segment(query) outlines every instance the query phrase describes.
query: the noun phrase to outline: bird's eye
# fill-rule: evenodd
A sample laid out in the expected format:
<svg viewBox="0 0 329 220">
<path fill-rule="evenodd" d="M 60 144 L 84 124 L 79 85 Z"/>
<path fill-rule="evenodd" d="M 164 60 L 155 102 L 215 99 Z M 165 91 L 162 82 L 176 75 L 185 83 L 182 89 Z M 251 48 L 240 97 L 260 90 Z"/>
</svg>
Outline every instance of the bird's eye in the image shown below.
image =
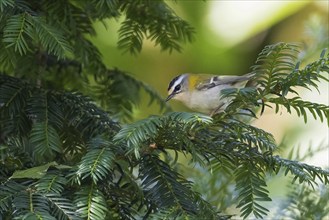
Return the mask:
<svg viewBox="0 0 329 220">
<path fill-rule="evenodd" d="M 177 85 L 174 90 L 176 92 L 180 90 L 181 89 L 181 85 Z"/>
</svg>

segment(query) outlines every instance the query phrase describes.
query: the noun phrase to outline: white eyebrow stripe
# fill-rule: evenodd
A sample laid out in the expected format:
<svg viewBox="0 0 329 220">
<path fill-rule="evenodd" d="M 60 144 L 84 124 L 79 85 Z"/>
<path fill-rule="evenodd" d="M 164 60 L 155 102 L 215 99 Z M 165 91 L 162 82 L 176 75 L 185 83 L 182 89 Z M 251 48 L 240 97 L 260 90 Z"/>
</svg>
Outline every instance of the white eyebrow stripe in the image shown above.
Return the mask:
<svg viewBox="0 0 329 220">
<path fill-rule="evenodd" d="M 179 76 L 169 89 L 170 91 L 173 90 L 174 90 L 174 89 L 177 85 L 181 84 L 184 77 L 184 75 L 180 75 L 182 76 Z"/>
<path fill-rule="evenodd" d="M 181 77 L 179 77 L 174 84 L 173 87 L 174 89 L 177 85 L 181 84 L 183 78 Z"/>
</svg>

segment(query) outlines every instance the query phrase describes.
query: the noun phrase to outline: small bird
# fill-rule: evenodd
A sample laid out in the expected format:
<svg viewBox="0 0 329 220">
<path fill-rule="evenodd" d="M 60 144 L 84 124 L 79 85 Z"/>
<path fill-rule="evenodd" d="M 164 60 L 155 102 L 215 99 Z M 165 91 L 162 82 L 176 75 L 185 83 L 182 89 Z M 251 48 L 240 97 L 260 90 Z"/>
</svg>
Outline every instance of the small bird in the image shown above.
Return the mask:
<svg viewBox="0 0 329 220">
<path fill-rule="evenodd" d="M 221 76 L 206 74 L 194 74 L 186 73 L 177 76 L 171 80 L 169 84 L 168 91 L 168 97 L 166 98 L 166 102 L 171 99 L 175 99 L 180 101 L 184 104 L 191 109 L 204 113 L 208 114 L 212 116 L 222 111 L 227 107 L 231 100 L 230 98 L 221 98 L 221 92 L 223 89 L 236 88 L 241 88 L 245 87 L 247 83 L 255 74 L 248 74 L 240 76 Z"/>
</svg>

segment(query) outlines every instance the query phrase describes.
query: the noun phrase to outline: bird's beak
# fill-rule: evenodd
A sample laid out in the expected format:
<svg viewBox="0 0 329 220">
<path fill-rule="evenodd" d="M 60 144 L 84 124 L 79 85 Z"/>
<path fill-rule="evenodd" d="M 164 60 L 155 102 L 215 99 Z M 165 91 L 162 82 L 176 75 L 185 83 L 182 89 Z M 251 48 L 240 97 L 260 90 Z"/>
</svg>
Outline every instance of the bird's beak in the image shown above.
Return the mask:
<svg viewBox="0 0 329 220">
<path fill-rule="evenodd" d="M 175 94 L 173 93 L 172 93 L 166 98 L 165 102 L 166 102 L 173 98 Z"/>
</svg>

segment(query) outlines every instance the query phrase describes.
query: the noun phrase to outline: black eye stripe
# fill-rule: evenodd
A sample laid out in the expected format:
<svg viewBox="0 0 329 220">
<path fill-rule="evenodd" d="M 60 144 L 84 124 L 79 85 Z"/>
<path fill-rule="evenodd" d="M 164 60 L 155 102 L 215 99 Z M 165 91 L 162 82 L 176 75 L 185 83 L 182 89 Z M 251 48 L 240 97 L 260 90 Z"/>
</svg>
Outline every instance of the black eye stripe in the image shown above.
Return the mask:
<svg viewBox="0 0 329 220">
<path fill-rule="evenodd" d="M 169 84 L 168 89 L 167 88 L 168 92 L 172 86 L 173 86 L 176 81 L 181 75 L 176 76 L 173 80 L 172 78 L 172 80 Z"/>
<path fill-rule="evenodd" d="M 180 84 L 176 86 L 174 90 L 175 91 L 179 91 L 181 89 L 181 85 Z"/>
</svg>

